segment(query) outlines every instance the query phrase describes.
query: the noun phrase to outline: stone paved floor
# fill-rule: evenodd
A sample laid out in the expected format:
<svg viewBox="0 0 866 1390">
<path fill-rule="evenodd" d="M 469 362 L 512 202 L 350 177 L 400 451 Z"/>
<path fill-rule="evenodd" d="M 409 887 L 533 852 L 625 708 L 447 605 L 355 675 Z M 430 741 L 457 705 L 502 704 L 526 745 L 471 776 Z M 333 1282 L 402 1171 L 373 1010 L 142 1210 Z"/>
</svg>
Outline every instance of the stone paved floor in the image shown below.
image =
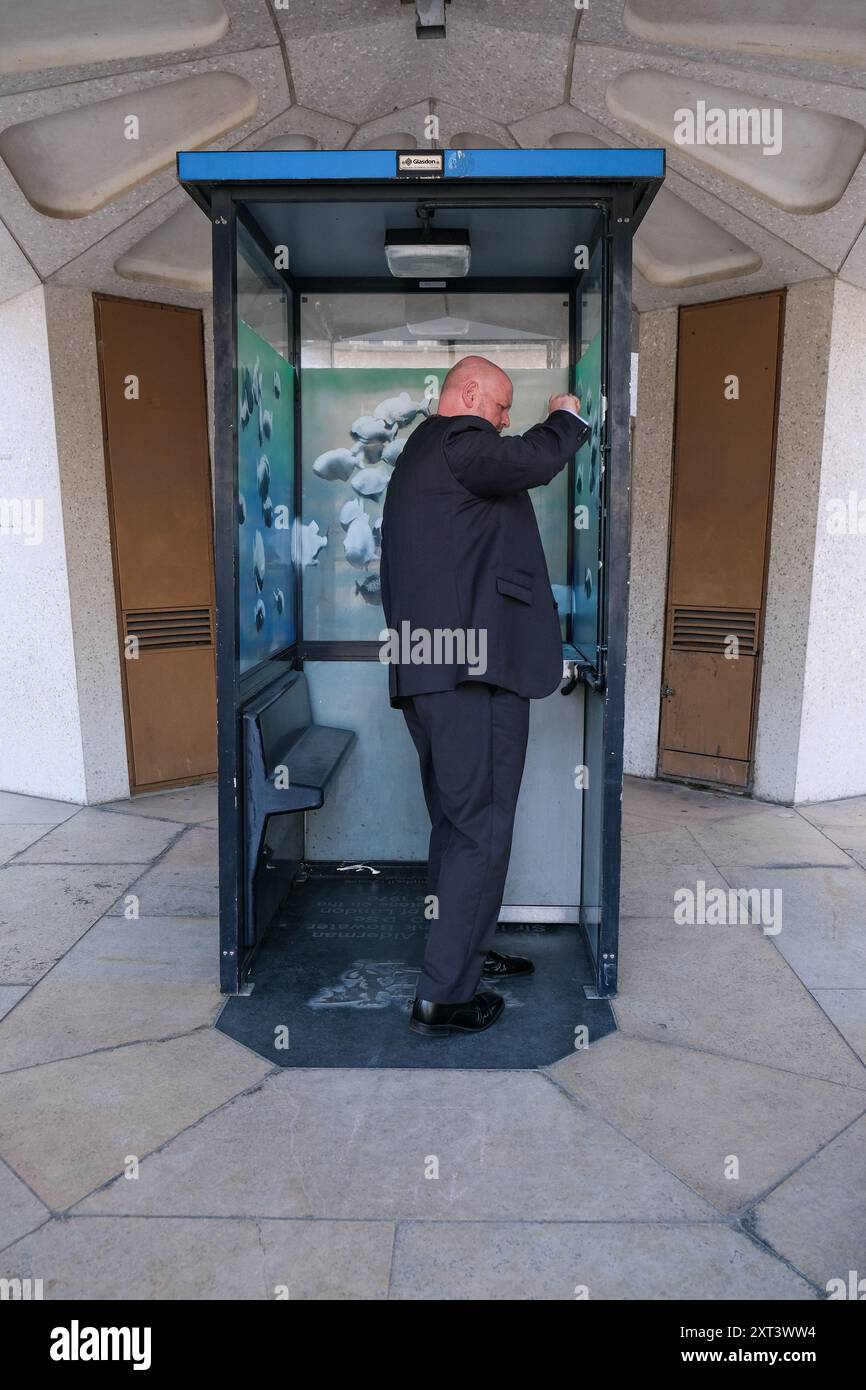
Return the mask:
<svg viewBox="0 0 866 1390">
<path fill-rule="evenodd" d="M 542 1071 L 296 1070 L 275 1067 L 217 1031 L 216 789 L 206 786 L 91 809 L 0 793 L 0 1276 L 42 1278 L 46 1298 L 272 1298 L 285 1287 L 295 1299 L 573 1299 L 583 1285 L 591 1298 L 812 1299 L 824 1297 L 827 1281 L 866 1267 L 866 798 L 790 809 L 667 785 L 632 780 L 626 787 L 620 994 L 614 1004 L 619 1031 Z M 674 893 L 712 887 L 768 890 L 763 923 L 682 925 L 674 919 Z"/>
</svg>

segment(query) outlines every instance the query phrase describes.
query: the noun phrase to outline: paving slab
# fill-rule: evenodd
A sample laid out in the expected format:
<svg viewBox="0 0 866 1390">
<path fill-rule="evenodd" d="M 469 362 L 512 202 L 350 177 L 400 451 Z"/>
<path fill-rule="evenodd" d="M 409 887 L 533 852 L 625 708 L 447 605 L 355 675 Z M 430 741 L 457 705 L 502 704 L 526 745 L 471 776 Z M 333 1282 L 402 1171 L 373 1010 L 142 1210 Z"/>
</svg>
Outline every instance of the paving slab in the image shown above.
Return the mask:
<svg viewBox="0 0 866 1390">
<path fill-rule="evenodd" d="M 119 813 L 140 816 L 148 816 L 173 822 L 198 823 L 217 819 L 217 783 L 207 783 L 200 785 L 158 793 L 151 793 L 101 804 L 101 809 Z M 190 203 L 191 212 L 198 210 Z M 202 217 L 205 227 L 207 220 Z"/>
<path fill-rule="evenodd" d="M 655 832 L 661 829 L 672 829 L 681 826 L 683 822 L 683 818 L 675 812 L 666 814 L 662 808 L 656 815 L 645 812 L 630 809 L 624 798 L 622 813 L 622 836 L 631 838 L 644 833 Z"/>
<path fill-rule="evenodd" d="M 394 1243 L 394 1224 L 388 1221 L 266 1220 L 258 1221 L 263 1246 L 267 1296 L 287 1299 L 354 1300 L 384 1299 L 387 1295 Z"/>
<path fill-rule="evenodd" d="M 621 926 L 621 988 L 612 1005 L 620 1031 L 656 1041 L 681 1044 L 863 1089 L 866 1085 L 864 1066 L 823 1013 L 762 929 L 754 925 L 680 926 L 668 921 L 628 919 Z"/>
<path fill-rule="evenodd" d="M 148 817 L 122 816 L 91 808 L 84 808 L 54 829 L 17 857 L 17 863 L 101 864 L 149 863 L 166 848 L 185 826 L 179 823 L 158 821 Z"/>
<path fill-rule="evenodd" d="M 733 887 L 765 890 L 779 895 L 781 930 L 771 938 L 774 944 L 808 988 L 866 988 L 866 870 L 850 862 L 847 867 L 818 866 L 806 869 L 759 869 L 743 865 L 725 867 L 725 877 Z"/>
<path fill-rule="evenodd" d="M 135 874 L 135 867 L 126 865 L 36 865 L 17 862 L 0 870 L 0 981 L 11 984 L 29 984 L 39 979 L 108 909 Z"/>
<path fill-rule="evenodd" d="M 39 823 L 33 824 L 8 824 L 0 823 L 0 863 L 4 864 L 49 832 L 51 826 Z"/>
<path fill-rule="evenodd" d="M 673 921 L 676 902 L 675 893 L 684 888 L 690 888 L 695 892 L 697 883 L 702 882 L 706 890 L 727 888 L 726 881 L 697 845 L 691 860 L 671 863 L 655 862 L 650 854 L 645 857 L 628 857 L 634 842 L 630 841 L 624 848 L 620 901 L 621 917 L 656 918 Z"/>
<path fill-rule="evenodd" d="M 26 985 L 15 986 L 11 985 L 0 986 L 0 1019 L 3 1019 L 6 1015 L 29 991 L 32 986 Z"/>
<path fill-rule="evenodd" d="M 741 1211 L 866 1110 L 866 1093 L 858 1090 L 696 1050 L 615 1035 L 544 1070 L 723 1212 Z M 736 1160 L 736 1176 L 726 1176 L 732 1160 Z"/>
<path fill-rule="evenodd" d="M 604 1211 L 608 1219 L 710 1219 L 716 1214 L 706 1202 L 591 1111 L 575 1103 L 545 1076 L 529 1072 L 356 1071 L 331 1069 L 283 1072 L 178 1138 L 143 1164 L 138 1182 L 120 1179 L 78 1206 L 80 1213 L 353 1217 L 361 1219 L 412 1217 L 432 1219 L 582 1219 Z"/>
<path fill-rule="evenodd" d="M 204 826 L 194 826 L 189 828 L 177 839 L 159 861 L 159 867 L 164 870 L 189 867 L 202 868 L 211 868 L 218 873 L 218 831 Z"/>
<path fill-rule="evenodd" d="M 42 1278 L 45 1300 L 276 1300 L 362 1300 L 386 1297 L 393 1240 L 391 1223 L 108 1218 L 76 1216 L 55 1219 L 3 1252 L 0 1268 L 6 1277 Z"/>
<path fill-rule="evenodd" d="M 33 1194 L 24 1182 L 4 1163 L 0 1161 L 0 1250 L 36 1228 L 49 1218 L 50 1213 L 43 1203 Z M 5 1273 L 4 1262 L 0 1257 L 0 1278 Z"/>
<path fill-rule="evenodd" d="M 817 989 L 812 991 L 814 998 L 856 1053 L 866 1062 L 866 990 L 856 989 Z"/>
<path fill-rule="evenodd" d="M 851 860 L 819 830 L 795 812 L 783 809 L 766 809 L 761 813 L 745 816 L 690 823 L 691 832 L 714 864 L 724 872 L 725 866 L 732 865 L 769 867 L 776 866 L 839 865 L 845 867 Z"/>
<path fill-rule="evenodd" d="M 640 874 L 645 866 L 662 865 L 691 865 L 704 864 L 708 872 L 712 872 L 714 868 L 711 860 L 707 857 L 687 826 L 678 824 L 670 827 L 655 828 L 634 834 L 624 833 L 622 849 L 623 865 Z"/>
<path fill-rule="evenodd" d="M 128 1156 L 143 1157 L 218 1106 L 260 1080 L 269 1071 L 268 1065 L 211 1028 L 169 1041 L 140 1043 L 0 1075 L 0 1154 L 47 1205 L 62 1210 L 123 1170 Z"/>
<path fill-rule="evenodd" d="M 753 1214 L 754 1231 L 823 1290 L 832 1279 L 848 1280 L 849 1270 L 857 1270 L 859 1279 L 866 1277 L 866 1119 L 859 1119 L 758 1204 Z"/>
<path fill-rule="evenodd" d="M 391 1300 L 574 1300 L 580 1296 L 595 1300 L 811 1300 L 818 1296 L 808 1283 L 753 1243 L 747 1236 L 724 1225 L 604 1222 L 592 1223 L 404 1222 L 397 1229 L 390 1295 Z"/>
<path fill-rule="evenodd" d="M 818 828 L 840 848 L 866 852 L 866 797 L 861 796 L 828 802 L 803 804 L 796 807 L 800 815 Z"/>
<path fill-rule="evenodd" d="M 727 793 L 696 789 L 677 783 L 625 776 L 623 788 L 623 808 L 625 812 L 654 816 L 670 817 L 689 826 L 692 821 L 736 818 L 766 811 L 768 803 Z"/>
<path fill-rule="evenodd" d="M 218 988 L 218 922 L 212 919 L 148 918 L 133 921 L 107 916 L 87 933 L 0 1026 L 0 1072 L 77 1055 L 100 1048 L 186 1033 L 214 1022 L 224 1002 Z"/>
<path fill-rule="evenodd" d="M 123 916 L 128 912 L 130 896 L 137 897 L 139 915 L 153 918 L 168 916 L 194 918 L 219 917 L 218 871 L 211 867 L 187 867 L 165 868 L 163 859 L 152 869 L 146 871 L 131 882 L 127 890 L 111 907 L 107 916 Z"/>
<path fill-rule="evenodd" d="M 81 808 L 79 804 L 36 797 L 0 790 L 0 824 L 13 826 L 27 824 L 53 826 L 77 814 Z"/>
</svg>

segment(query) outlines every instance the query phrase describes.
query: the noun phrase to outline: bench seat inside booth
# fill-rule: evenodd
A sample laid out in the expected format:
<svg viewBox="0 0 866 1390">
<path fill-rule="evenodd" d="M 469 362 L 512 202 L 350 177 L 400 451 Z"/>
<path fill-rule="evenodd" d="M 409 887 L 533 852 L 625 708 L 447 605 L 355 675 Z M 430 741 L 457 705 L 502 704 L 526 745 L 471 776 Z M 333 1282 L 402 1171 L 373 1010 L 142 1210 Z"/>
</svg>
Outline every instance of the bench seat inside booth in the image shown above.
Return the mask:
<svg viewBox="0 0 866 1390">
<path fill-rule="evenodd" d="M 302 812 L 323 806 L 327 788 L 357 740 L 354 731 L 313 723 L 308 684 L 304 672 L 294 670 L 279 678 L 251 700 L 242 710 L 245 790 L 245 909 L 247 941 L 251 944 L 257 940 L 257 924 L 255 918 L 255 880 L 269 818 L 273 815 Z"/>
</svg>

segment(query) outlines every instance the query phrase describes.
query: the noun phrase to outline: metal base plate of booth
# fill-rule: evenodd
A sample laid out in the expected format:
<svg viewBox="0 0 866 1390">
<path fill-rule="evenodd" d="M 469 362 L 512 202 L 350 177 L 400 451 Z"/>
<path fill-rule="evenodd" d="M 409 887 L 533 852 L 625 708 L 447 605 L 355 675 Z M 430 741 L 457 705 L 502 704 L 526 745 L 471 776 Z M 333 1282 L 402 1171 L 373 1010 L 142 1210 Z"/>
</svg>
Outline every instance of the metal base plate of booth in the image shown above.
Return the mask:
<svg viewBox="0 0 866 1390">
<path fill-rule="evenodd" d="M 256 957 L 253 993 L 229 998 L 221 1014 L 217 1028 L 277 1064 L 288 1067 L 358 1067 L 529 1069 L 553 1063 L 574 1051 L 577 1028 L 584 1024 L 590 1044 L 616 1029 L 609 1000 L 587 1000 L 583 987 L 596 978 L 580 928 L 573 925 L 532 923 L 500 925 L 495 942 L 496 950 L 528 956 L 535 962 L 535 975 L 505 984 L 481 983 L 506 998 L 505 1015 L 495 1026 L 480 1034 L 424 1039 L 409 1031 L 408 1020 L 424 950 L 427 925 L 423 915 L 425 888 L 424 866 L 387 866 L 374 864 L 341 870 L 337 865 L 309 865 L 307 876 L 292 887 Z"/>
</svg>

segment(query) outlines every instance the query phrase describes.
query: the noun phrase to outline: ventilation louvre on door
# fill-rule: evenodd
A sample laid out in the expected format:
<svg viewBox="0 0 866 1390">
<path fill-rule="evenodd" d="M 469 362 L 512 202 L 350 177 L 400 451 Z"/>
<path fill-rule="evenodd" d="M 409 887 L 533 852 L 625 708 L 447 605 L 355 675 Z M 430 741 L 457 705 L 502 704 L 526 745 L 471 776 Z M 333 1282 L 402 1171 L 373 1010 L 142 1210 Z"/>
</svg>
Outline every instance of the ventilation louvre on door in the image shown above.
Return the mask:
<svg viewBox="0 0 866 1390">
<path fill-rule="evenodd" d="M 676 650 L 692 650 L 724 653 L 731 637 L 737 637 L 741 654 L 755 654 L 758 622 L 758 611 L 711 608 L 675 607 L 673 613 L 672 648 Z"/>
<path fill-rule="evenodd" d="M 181 608 L 162 610 L 143 610 L 124 613 L 125 636 L 137 638 L 141 649 L 162 649 L 197 646 L 213 646 L 212 612 L 209 608 Z"/>
</svg>

